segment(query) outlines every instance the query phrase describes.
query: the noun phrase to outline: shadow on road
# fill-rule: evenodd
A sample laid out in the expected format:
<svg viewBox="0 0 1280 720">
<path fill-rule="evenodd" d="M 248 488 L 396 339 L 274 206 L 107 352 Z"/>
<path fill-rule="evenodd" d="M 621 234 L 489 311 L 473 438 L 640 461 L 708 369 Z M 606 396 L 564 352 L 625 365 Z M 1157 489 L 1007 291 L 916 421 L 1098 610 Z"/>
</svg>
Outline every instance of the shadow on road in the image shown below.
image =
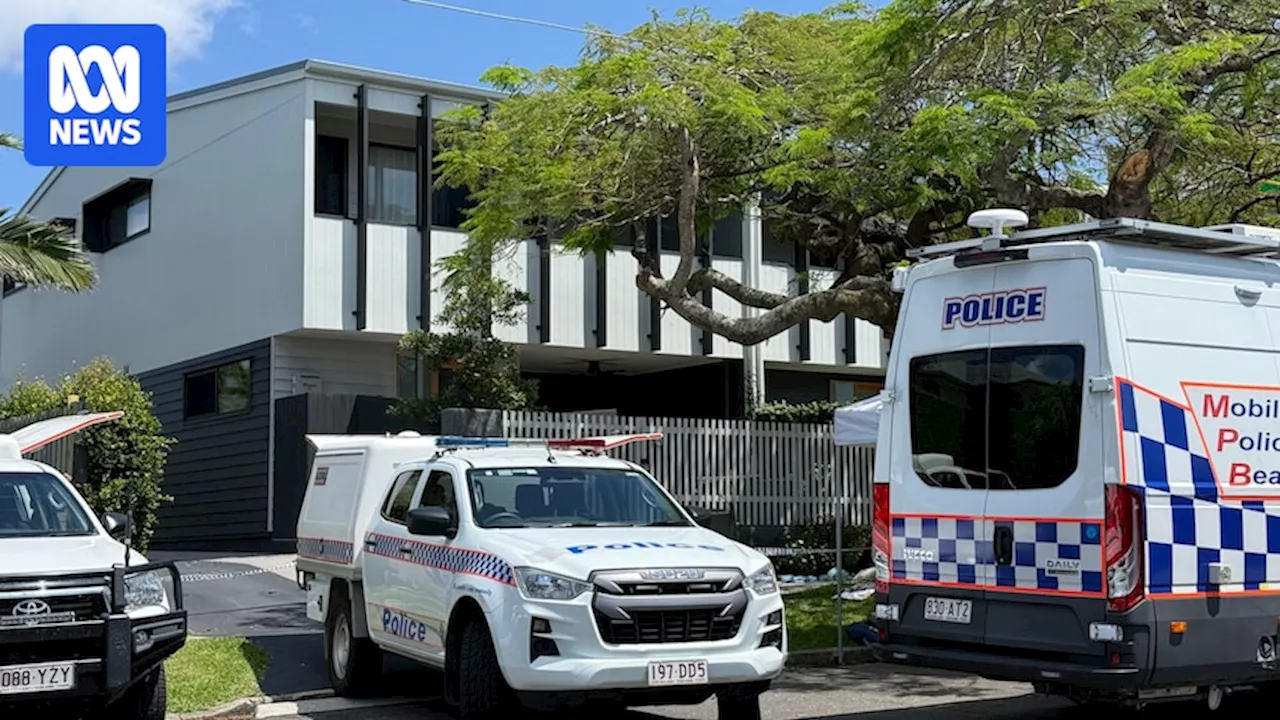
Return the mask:
<svg viewBox="0 0 1280 720">
<path fill-rule="evenodd" d="M 969 678 L 949 673 L 940 673 L 903 666 L 895 667 L 892 673 L 886 673 L 881 666 L 855 666 L 804 668 L 800 670 L 788 669 L 772 686 L 774 690 L 812 692 L 840 690 L 863 684 L 874 684 L 876 693 L 882 696 L 929 699 L 946 697 L 967 700 L 992 698 L 995 693 L 990 683 L 975 677 Z"/>
</svg>

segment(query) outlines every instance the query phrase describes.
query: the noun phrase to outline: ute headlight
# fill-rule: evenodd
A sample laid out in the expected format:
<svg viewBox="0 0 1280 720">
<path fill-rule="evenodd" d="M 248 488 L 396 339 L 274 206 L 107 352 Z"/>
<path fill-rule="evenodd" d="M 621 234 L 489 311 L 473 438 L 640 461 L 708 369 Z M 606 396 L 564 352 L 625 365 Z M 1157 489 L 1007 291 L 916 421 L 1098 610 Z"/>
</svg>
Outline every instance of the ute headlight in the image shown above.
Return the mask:
<svg viewBox="0 0 1280 720">
<path fill-rule="evenodd" d="M 126 576 L 124 581 L 125 585 L 125 613 L 132 614 L 147 609 L 156 608 L 167 611 L 169 604 L 169 600 L 160 571 L 149 571 Z"/>
<path fill-rule="evenodd" d="M 778 592 L 778 585 L 774 568 L 771 563 L 763 568 L 749 575 L 746 582 L 747 586 L 757 595 L 769 595 Z"/>
<path fill-rule="evenodd" d="M 522 567 L 515 569 L 515 575 L 520 592 L 525 598 L 533 600 L 557 600 L 564 601 L 571 600 L 589 591 L 592 587 L 587 583 L 560 575 L 533 568 Z"/>
</svg>

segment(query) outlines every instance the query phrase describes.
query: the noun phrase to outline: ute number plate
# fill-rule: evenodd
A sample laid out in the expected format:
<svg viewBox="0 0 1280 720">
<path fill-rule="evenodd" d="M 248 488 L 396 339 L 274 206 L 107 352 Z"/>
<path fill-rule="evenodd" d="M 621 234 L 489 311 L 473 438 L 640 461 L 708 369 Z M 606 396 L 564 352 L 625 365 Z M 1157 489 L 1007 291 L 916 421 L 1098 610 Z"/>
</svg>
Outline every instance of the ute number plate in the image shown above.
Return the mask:
<svg viewBox="0 0 1280 720">
<path fill-rule="evenodd" d="M 972 601 L 955 599 L 930 597 L 926 599 L 924 614 L 926 620 L 959 624 L 971 624 Z"/>
<path fill-rule="evenodd" d="M 75 665 L 71 663 L 46 663 L 42 664 L 19 665 L 0 667 L 0 695 L 6 695 L 69 690 L 75 688 Z"/>
<path fill-rule="evenodd" d="M 709 684 L 708 664 L 704 659 L 694 661 L 677 661 L 651 662 L 648 666 L 648 683 L 650 687 L 687 685 Z"/>
</svg>

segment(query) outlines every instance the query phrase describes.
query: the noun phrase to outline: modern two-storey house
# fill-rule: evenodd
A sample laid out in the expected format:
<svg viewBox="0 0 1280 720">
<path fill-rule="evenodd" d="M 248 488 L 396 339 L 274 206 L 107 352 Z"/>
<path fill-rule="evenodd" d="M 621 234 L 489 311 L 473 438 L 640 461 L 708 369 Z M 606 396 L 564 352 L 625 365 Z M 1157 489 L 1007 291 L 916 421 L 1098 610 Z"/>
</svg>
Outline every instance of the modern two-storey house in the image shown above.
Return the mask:
<svg viewBox="0 0 1280 720">
<path fill-rule="evenodd" d="M 302 432 L 381 431 L 389 398 L 432 392 L 439 380 L 419 371 L 415 359 L 399 357 L 396 343 L 405 331 L 430 326 L 444 299 L 432 263 L 460 249 L 467 192 L 430 187 L 434 119 L 456 105 L 500 100 L 490 91 L 318 61 L 306 61 L 173 96 L 169 100 L 167 160 L 155 168 L 57 168 L 46 177 L 20 212 L 70 225 L 100 270 L 100 286 L 91 294 L 73 295 L 6 284 L 0 307 L 0 382 L 59 375 L 100 355 L 126 367 L 151 391 L 166 432 L 177 439 L 167 467 L 166 490 L 176 498 L 162 510 L 158 544 L 289 537 L 301 497 Z M 625 247 L 601 259 L 562 252 L 551 241 L 530 240 L 494 269 L 533 297 L 520 324 L 494 328 L 499 336 L 519 345 L 523 370 L 542 381 L 542 402 L 550 411 L 611 410 L 624 415 L 730 417 L 742 414 L 748 386 L 774 401 L 850 400 L 879 391 L 888 346 L 878 328 L 852 318 L 808 323 L 755 347 L 743 348 L 692 327 L 635 288 L 635 262 Z M 747 210 L 713 228 L 711 265 L 750 284 L 775 290 L 830 278 L 834 271 L 812 266 L 793 246 L 771 241 L 760 219 Z M 658 221 L 650 233 L 651 249 L 674 269 L 674 228 Z M 715 308 L 730 314 L 746 312 L 727 297 L 715 296 Z"/>
</svg>

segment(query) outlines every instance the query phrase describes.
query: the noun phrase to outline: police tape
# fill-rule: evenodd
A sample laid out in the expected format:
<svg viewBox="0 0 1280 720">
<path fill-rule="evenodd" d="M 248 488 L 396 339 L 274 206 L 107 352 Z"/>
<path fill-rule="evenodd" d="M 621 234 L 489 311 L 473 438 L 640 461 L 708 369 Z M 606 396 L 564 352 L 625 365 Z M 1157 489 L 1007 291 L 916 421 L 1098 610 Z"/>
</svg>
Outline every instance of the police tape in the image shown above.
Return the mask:
<svg viewBox="0 0 1280 720">
<path fill-rule="evenodd" d="M 834 555 L 838 552 L 843 553 L 860 553 L 870 550 L 870 547 L 850 547 L 838 549 L 834 548 L 793 548 L 771 547 L 754 547 L 753 549 L 769 557 L 788 557 L 812 555 Z"/>
</svg>

